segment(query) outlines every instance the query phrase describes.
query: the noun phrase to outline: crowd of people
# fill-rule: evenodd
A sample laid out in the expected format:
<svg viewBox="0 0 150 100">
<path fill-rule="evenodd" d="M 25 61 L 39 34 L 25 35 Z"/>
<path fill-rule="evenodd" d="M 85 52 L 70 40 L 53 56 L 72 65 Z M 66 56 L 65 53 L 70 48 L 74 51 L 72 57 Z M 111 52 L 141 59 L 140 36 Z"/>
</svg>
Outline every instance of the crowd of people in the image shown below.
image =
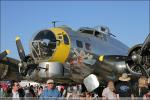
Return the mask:
<svg viewBox="0 0 150 100">
<path fill-rule="evenodd" d="M 129 75 L 125 74 L 127 73 L 123 73 L 121 77 L 119 77 L 119 80 L 117 82 L 109 81 L 108 82 L 106 89 L 105 87 L 102 93 L 102 96 L 104 100 L 120 100 L 120 98 L 123 98 L 127 100 L 150 100 L 150 86 L 149 88 L 150 83 L 148 82 L 148 78 L 144 77 L 146 76 L 141 76 L 138 80 L 138 82 L 136 83 L 134 82 L 133 84 L 131 78 L 127 76 Z"/>
<path fill-rule="evenodd" d="M 4 86 L 0 85 L 0 98 L 3 99 L 9 98 L 12 99 L 17 100 L 15 99 L 22 100 L 28 100 L 32 99 L 37 100 L 43 100 L 48 99 L 53 100 L 71 100 L 69 99 L 81 100 L 120 100 L 123 98 L 125 98 L 127 100 L 131 99 L 134 100 L 150 100 L 150 84 L 148 78 L 144 76 L 139 77 L 138 81 L 133 84 L 131 78 L 125 73 L 123 73 L 122 76 L 120 76 L 118 81 L 115 82 L 111 80 L 108 81 L 107 86 L 103 88 L 101 95 L 97 95 L 99 94 L 95 92 L 89 92 L 84 89 L 83 85 L 79 84 L 73 85 L 56 85 L 57 82 L 54 82 L 54 80 L 50 79 L 44 84 L 46 85 L 36 86 L 31 85 L 23 87 L 21 86 L 20 86 L 19 82 L 15 81 L 12 82 L 11 86 Z"/>
</svg>

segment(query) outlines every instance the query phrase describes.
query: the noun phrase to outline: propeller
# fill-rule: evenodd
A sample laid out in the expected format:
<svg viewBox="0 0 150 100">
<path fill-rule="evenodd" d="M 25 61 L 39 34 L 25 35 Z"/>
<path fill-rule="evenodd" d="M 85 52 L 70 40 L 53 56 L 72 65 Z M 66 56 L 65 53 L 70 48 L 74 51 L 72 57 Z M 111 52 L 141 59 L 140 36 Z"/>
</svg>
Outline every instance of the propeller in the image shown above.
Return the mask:
<svg viewBox="0 0 150 100">
<path fill-rule="evenodd" d="M 140 69 L 143 75 L 148 76 L 149 78 L 150 74 L 150 70 L 149 72 L 150 66 L 150 33 L 149 33 L 144 42 L 142 43 L 144 44 L 141 44 L 137 45 L 132 48 L 131 49 L 129 52 L 129 59 L 128 60 L 132 62 L 134 66 L 138 66 Z"/>
<path fill-rule="evenodd" d="M 25 55 L 25 52 L 23 46 L 21 42 L 20 37 L 17 36 L 16 39 L 16 44 L 18 53 L 21 60 L 22 61 L 18 64 L 19 68 L 19 72 L 24 76 L 26 76 L 26 75 L 31 73 L 36 67 L 37 66 L 34 62 L 33 58 L 31 56 L 27 55 Z"/>
<path fill-rule="evenodd" d="M 1 53 L 0 54 L 0 61 L 10 53 L 10 50 L 6 50 Z"/>
<path fill-rule="evenodd" d="M 150 53 L 150 32 L 149 34 L 145 40 L 141 48 L 141 56 L 142 56 L 146 53 L 147 53 L 148 50 Z"/>
<path fill-rule="evenodd" d="M 140 54 L 142 58 L 142 59 L 140 63 L 141 71 L 142 69 L 144 73 L 149 77 L 150 77 L 150 33 L 149 33 L 143 44 L 141 48 L 141 53 Z M 143 67 L 142 68 L 142 66 L 143 66 Z M 145 69 L 146 68 L 148 69 Z"/>
</svg>

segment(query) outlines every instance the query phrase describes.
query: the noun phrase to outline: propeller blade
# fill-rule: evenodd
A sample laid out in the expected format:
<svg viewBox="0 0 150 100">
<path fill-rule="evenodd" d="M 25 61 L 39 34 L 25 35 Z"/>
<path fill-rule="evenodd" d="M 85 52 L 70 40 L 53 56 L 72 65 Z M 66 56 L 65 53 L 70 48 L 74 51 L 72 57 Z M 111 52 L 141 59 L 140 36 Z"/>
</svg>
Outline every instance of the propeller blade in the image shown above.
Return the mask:
<svg viewBox="0 0 150 100">
<path fill-rule="evenodd" d="M 141 48 L 141 55 L 142 55 L 148 51 L 148 49 L 150 53 L 150 32 L 149 34 L 145 40 Z"/>
<path fill-rule="evenodd" d="M 25 59 L 25 54 L 24 49 L 20 40 L 20 37 L 16 37 L 16 44 L 19 55 L 20 58 L 23 62 Z"/>
<path fill-rule="evenodd" d="M 148 70 L 147 71 L 143 65 L 139 65 L 142 73 L 144 74 L 142 75 L 149 77 Z"/>
<path fill-rule="evenodd" d="M 6 58 L 6 54 L 7 56 L 10 52 L 10 50 L 6 50 L 1 53 L 0 54 L 0 62 L 5 56 Z"/>
</svg>

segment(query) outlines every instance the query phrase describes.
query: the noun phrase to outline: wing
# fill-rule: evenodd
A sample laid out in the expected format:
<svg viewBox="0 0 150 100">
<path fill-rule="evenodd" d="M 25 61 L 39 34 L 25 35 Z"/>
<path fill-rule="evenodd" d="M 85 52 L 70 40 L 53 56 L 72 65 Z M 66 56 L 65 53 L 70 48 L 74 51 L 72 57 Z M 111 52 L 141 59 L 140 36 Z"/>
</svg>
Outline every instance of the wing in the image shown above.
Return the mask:
<svg viewBox="0 0 150 100">
<path fill-rule="evenodd" d="M 1 75 L 0 79 L 11 80 L 21 80 L 22 78 L 20 74 L 19 73 L 19 69 L 18 65 L 19 61 L 15 59 L 8 57 L 3 58 L 0 62 L 0 71 L 1 69 L 0 73 L 0 77 Z"/>
</svg>

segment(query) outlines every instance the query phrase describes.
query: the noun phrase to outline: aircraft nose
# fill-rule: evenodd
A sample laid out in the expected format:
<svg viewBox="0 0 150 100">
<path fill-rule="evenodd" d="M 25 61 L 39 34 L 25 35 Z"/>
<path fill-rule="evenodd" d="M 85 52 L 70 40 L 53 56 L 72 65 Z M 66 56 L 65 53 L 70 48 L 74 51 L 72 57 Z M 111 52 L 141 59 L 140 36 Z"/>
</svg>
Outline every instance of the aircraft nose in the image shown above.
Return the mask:
<svg viewBox="0 0 150 100">
<path fill-rule="evenodd" d="M 56 37 L 56 41 L 58 41 L 57 46 L 55 50 L 55 52 L 51 58 L 49 58 L 49 61 L 59 62 L 64 63 L 68 57 L 70 52 L 71 44 L 69 34 L 68 36 L 69 32 L 68 34 L 63 28 L 51 28 L 50 30 L 54 33 Z"/>
<path fill-rule="evenodd" d="M 36 61 L 40 62 L 41 61 L 51 61 L 64 62 L 68 56 L 70 52 L 70 40 L 68 35 L 63 29 L 59 28 L 50 28 L 52 29 L 43 30 L 37 33 L 34 37 L 31 42 L 31 53 L 33 57 L 35 60 Z"/>
<path fill-rule="evenodd" d="M 50 58 L 48 57 L 51 57 L 54 52 L 54 50 L 56 47 L 56 37 L 54 33 L 52 31 L 48 30 L 43 30 L 39 32 L 34 36 L 34 37 L 31 42 L 31 53 L 34 59 L 35 58 L 37 60 L 45 60 Z"/>
</svg>

